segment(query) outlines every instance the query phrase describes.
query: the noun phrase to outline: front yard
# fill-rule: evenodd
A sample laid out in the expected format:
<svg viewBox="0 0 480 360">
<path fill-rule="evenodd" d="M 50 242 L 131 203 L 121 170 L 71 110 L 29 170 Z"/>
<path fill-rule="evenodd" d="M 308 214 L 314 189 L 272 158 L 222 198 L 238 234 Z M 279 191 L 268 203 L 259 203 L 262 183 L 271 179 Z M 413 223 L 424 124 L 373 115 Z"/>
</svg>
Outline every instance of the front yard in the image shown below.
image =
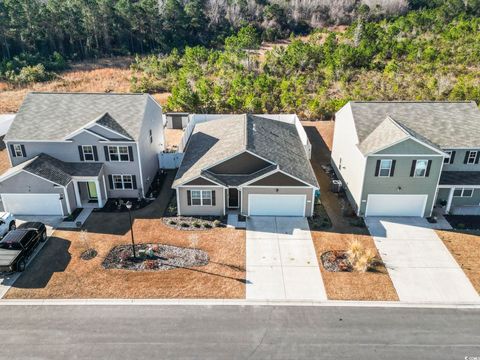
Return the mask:
<svg viewBox="0 0 480 360">
<path fill-rule="evenodd" d="M 223 228 L 201 231 L 190 232 L 174 230 L 164 225 L 161 219 L 135 219 L 134 224 L 135 243 L 162 244 L 185 248 L 195 248 L 208 253 L 208 265 L 164 270 L 150 270 L 140 271 L 116 269 L 105 269 L 101 264 L 114 246 L 130 244 L 130 233 L 116 234 L 87 233 L 87 237 L 78 231 L 57 230 L 46 244 L 40 255 L 36 258 L 4 297 L 9 299 L 42 298 L 202 298 L 245 298 L 245 231 Z M 88 247 L 97 250 L 97 256 L 89 260 L 81 260 L 81 255 Z"/>
</svg>

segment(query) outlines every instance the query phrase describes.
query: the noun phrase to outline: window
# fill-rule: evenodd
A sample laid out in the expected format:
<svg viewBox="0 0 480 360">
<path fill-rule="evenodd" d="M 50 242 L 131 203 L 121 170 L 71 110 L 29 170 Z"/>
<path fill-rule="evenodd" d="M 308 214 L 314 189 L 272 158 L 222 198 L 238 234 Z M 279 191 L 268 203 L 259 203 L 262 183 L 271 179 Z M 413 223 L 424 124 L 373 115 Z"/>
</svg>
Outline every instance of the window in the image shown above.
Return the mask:
<svg viewBox="0 0 480 360">
<path fill-rule="evenodd" d="M 212 191 L 210 190 L 201 190 L 203 191 L 197 190 L 192 190 L 191 193 L 191 205 L 194 206 L 208 206 L 212 205 Z"/>
<path fill-rule="evenodd" d="M 392 164 L 392 160 L 386 159 L 384 159 L 380 161 L 379 177 L 389 177 L 390 175 Z"/>
<path fill-rule="evenodd" d="M 451 164 L 452 155 L 452 151 L 445 151 L 445 154 L 446 152 L 449 156 L 448 158 L 444 158 L 444 164 Z"/>
<path fill-rule="evenodd" d="M 453 196 L 456 197 L 472 197 L 473 195 L 473 191 L 475 191 L 471 188 L 456 188 L 454 191 Z"/>
<path fill-rule="evenodd" d="M 133 176 L 131 175 L 113 175 L 112 177 L 113 181 L 113 185 L 114 189 L 119 190 L 127 190 L 132 189 L 134 188 L 133 183 Z"/>
<path fill-rule="evenodd" d="M 149 135 L 150 143 L 153 143 L 153 136 L 151 128 L 149 131 Z"/>
<path fill-rule="evenodd" d="M 428 165 L 428 160 L 417 160 L 416 162 L 414 176 L 417 177 L 425 177 Z"/>
<path fill-rule="evenodd" d="M 108 148 L 110 161 L 119 161 L 123 162 L 130 161 L 129 151 L 128 146 L 109 146 Z"/>
<path fill-rule="evenodd" d="M 89 145 L 83 145 L 82 148 L 83 153 L 84 161 L 94 161 L 94 155 L 93 146 Z"/>
<path fill-rule="evenodd" d="M 17 157 L 23 157 L 23 153 L 22 148 L 20 144 L 14 144 L 13 146 L 14 152 L 14 156 Z"/>
<path fill-rule="evenodd" d="M 477 151 L 470 151 L 467 159 L 467 163 L 470 164 L 475 164 L 475 162 L 477 155 Z"/>
</svg>

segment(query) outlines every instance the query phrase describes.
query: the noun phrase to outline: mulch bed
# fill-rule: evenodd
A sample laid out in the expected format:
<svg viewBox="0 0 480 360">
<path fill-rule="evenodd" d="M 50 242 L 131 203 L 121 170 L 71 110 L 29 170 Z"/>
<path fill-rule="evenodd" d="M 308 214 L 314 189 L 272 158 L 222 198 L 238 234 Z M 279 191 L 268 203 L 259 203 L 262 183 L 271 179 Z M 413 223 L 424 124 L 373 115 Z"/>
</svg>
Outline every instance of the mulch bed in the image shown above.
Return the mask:
<svg viewBox="0 0 480 360">
<path fill-rule="evenodd" d="M 79 214 L 82 212 L 83 208 L 76 208 L 71 214 L 63 219 L 63 221 L 67 222 L 71 222 L 75 221 Z"/>
<path fill-rule="evenodd" d="M 334 272 L 352 272 L 353 268 L 350 262 L 346 251 L 341 251 L 335 250 L 333 251 L 328 251 L 322 254 L 321 257 L 322 263 L 324 267 L 327 271 Z"/>
<path fill-rule="evenodd" d="M 454 229 L 461 230 L 480 230 L 480 216 L 476 215 L 444 215 L 445 218 L 450 224 Z"/>
<path fill-rule="evenodd" d="M 134 259 L 131 245 L 119 245 L 112 248 L 101 264 L 106 269 L 121 269 L 139 271 L 151 270 L 156 271 L 162 271 L 181 268 L 204 266 L 209 263 L 209 256 L 205 251 L 198 249 L 186 248 L 168 245 L 158 244 L 140 244 L 135 245 L 136 257 Z"/>
<path fill-rule="evenodd" d="M 202 216 L 194 217 L 174 216 L 162 218 L 163 223 L 167 226 L 174 229 L 179 230 L 193 231 L 196 230 L 208 230 L 213 228 L 226 227 L 226 217 Z"/>
</svg>

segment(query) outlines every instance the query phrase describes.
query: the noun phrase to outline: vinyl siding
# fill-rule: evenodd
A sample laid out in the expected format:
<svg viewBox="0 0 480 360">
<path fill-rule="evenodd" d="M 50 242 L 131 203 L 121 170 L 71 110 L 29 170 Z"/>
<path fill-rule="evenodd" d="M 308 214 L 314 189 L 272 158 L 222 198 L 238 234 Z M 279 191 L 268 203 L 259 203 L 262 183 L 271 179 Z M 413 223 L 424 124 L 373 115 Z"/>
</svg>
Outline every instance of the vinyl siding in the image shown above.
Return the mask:
<svg viewBox="0 0 480 360">
<path fill-rule="evenodd" d="M 480 171 L 480 163 L 478 164 L 464 164 L 465 155 L 467 150 L 465 149 L 445 149 L 446 151 L 449 150 L 449 151 L 453 150 L 457 153 L 455 153 L 454 163 L 452 164 L 444 164 L 443 172 L 444 171 Z M 467 149 L 470 151 L 479 151 L 480 153 L 480 149 Z"/>
<path fill-rule="evenodd" d="M 178 187 L 179 203 L 179 214 L 186 216 L 220 216 L 224 215 L 224 207 L 225 203 L 224 190 L 222 187 L 209 187 L 204 186 L 200 187 Z M 216 202 L 215 206 L 196 206 L 188 205 L 188 190 L 210 190 L 215 191 Z"/>
</svg>

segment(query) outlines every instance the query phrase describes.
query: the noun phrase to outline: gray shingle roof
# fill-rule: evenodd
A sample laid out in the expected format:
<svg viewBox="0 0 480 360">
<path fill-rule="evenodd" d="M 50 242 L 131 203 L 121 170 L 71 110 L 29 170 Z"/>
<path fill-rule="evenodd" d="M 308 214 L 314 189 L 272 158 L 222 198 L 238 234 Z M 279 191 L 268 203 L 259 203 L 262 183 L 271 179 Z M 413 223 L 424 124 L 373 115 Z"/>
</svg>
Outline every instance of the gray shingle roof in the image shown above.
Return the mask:
<svg viewBox="0 0 480 360">
<path fill-rule="evenodd" d="M 406 129 L 415 137 L 422 141 L 426 141 L 430 144 L 442 149 L 457 148 L 480 148 L 480 111 L 474 102 L 410 102 L 406 101 L 390 102 L 360 102 L 354 101 L 350 104 L 360 144 L 367 139 L 382 122 L 389 116 Z"/>
<path fill-rule="evenodd" d="M 478 185 L 480 182 L 480 171 L 442 171 L 439 183 L 441 185 Z"/>
<path fill-rule="evenodd" d="M 4 140 L 61 140 L 73 132 L 96 120 L 105 126 L 135 140 L 139 137 L 145 109 L 149 96 L 145 94 L 77 93 L 32 93 L 27 94 Z"/>
<path fill-rule="evenodd" d="M 173 185 L 176 186 L 194 179 L 203 174 L 210 178 L 214 177 L 218 183 L 232 186 L 236 186 L 262 175 L 258 173 L 253 176 L 219 176 L 206 171 L 210 167 L 247 150 L 275 164 L 274 166 L 268 167 L 270 171 L 277 167 L 281 170 L 318 188 L 318 184 L 297 131 L 295 125 L 251 115 L 231 115 L 224 118 L 197 124 L 191 136 L 182 162 Z"/>
<path fill-rule="evenodd" d="M 65 186 L 72 180 L 72 176 L 98 176 L 103 166 L 103 163 L 70 163 L 62 161 L 42 153 L 35 158 L 27 165 L 23 167 L 23 170 L 53 182 L 57 184 Z"/>
</svg>

